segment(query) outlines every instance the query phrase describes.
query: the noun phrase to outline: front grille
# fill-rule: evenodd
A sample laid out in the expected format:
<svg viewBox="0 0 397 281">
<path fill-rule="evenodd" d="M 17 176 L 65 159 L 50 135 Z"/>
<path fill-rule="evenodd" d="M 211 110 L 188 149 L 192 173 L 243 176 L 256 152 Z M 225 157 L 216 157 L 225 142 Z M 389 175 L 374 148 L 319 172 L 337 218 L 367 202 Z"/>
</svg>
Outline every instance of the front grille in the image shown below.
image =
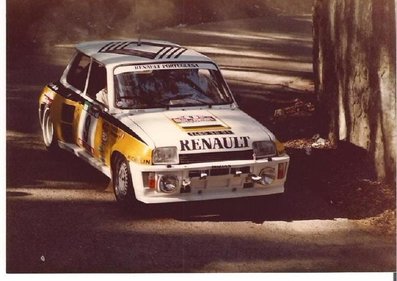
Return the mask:
<svg viewBox="0 0 397 281">
<path fill-rule="evenodd" d="M 241 172 L 243 174 L 249 174 L 251 169 L 250 170 L 250 166 L 243 166 L 245 167 L 229 168 L 215 168 L 203 170 L 190 170 L 189 173 L 189 178 L 201 178 L 204 173 L 207 176 L 214 176 L 233 175 L 240 175 L 236 173 L 238 172 L 237 171 Z"/>
<path fill-rule="evenodd" d="M 234 160 L 252 160 L 253 158 L 253 150 L 247 150 L 245 151 L 222 152 L 205 153 L 189 154 L 180 154 L 179 157 L 179 163 L 182 164 L 189 164 L 209 162 L 231 161 Z"/>
</svg>

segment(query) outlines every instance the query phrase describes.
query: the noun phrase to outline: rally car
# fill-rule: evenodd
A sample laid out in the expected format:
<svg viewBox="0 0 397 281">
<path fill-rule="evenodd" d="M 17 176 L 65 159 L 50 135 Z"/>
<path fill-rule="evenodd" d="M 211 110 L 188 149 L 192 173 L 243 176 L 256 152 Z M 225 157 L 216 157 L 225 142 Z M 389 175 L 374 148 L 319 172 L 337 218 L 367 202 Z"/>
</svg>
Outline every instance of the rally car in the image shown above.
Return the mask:
<svg viewBox="0 0 397 281">
<path fill-rule="evenodd" d="M 266 195 L 284 192 L 289 159 L 282 145 L 268 129 L 239 109 L 237 104 L 218 67 L 211 59 L 197 52 L 169 42 L 136 40 L 86 42 L 77 45 L 75 54 L 59 81 L 48 84 L 42 91 L 39 100 L 39 117 L 45 145 L 49 151 L 64 149 L 85 160 L 110 178 L 117 201 L 124 205 L 133 205 L 137 202 L 154 203 L 218 199 Z"/>
</svg>

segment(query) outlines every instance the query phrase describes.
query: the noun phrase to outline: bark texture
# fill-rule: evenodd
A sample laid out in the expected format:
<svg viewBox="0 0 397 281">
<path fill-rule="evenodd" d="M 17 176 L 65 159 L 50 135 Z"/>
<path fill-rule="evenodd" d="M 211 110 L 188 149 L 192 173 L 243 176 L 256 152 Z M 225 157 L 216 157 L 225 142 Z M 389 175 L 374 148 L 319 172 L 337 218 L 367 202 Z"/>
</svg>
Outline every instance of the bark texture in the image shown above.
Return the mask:
<svg viewBox="0 0 397 281">
<path fill-rule="evenodd" d="M 346 140 L 367 150 L 372 158 L 378 179 L 395 182 L 396 178 L 396 150 L 397 146 L 396 127 L 396 40 L 395 1 L 388 0 L 315 0 L 313 10 L 314 62 L 315 84 L 323 127 L 323 134 L 327 134 L 331 141 L 335 143 L 339 140 Z"/>
</svg>

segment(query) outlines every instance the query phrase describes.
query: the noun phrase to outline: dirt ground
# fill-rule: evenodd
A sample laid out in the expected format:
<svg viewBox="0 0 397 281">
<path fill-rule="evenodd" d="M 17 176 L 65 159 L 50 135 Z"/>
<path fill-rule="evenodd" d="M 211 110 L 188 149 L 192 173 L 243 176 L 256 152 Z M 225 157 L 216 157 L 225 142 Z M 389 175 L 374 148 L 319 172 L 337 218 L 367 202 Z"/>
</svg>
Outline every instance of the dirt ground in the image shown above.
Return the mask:
<svg viewBox="0 0 397 281">
<path fill-rule="evenodd" d="M 59 78 L 72 51 L 68 45 L 56 46 L 48 53 L 9 48 L 7 60 L 7 175 L 6 269 L 8 273 L 45 272 L 53 273 L 92 272 L 108 273 L 131 272 L 300 272 L 395 271 L 395 187 L 375 181 L 364 150 L 342 142 L 335 149 L 319 137 L 315 113 L 308 104 L 315 105 L 311 65 L 311 27 L 310 16 L 296 16 L 253 19 L 163 29 L 145 35 L 152 38 L 164 39 L 197 49 L 214 58 L 220 65 L 225 76 L 241 107 L 251 115 L 274 131 L 285 144 L 291 160 L 285 194 L 279 196 L 148 206 L 136 213 L 128 213 L 118 208 L 110 188 L 108 179 L 86 164 L 70 155 L 54 157 L 46 152 L 42 143 L 37 115 L 37 100 L 40 90 L 46 83 Z M 303 105 L 302 110 L 296 111 L 297 105 Z"/>
</svg>

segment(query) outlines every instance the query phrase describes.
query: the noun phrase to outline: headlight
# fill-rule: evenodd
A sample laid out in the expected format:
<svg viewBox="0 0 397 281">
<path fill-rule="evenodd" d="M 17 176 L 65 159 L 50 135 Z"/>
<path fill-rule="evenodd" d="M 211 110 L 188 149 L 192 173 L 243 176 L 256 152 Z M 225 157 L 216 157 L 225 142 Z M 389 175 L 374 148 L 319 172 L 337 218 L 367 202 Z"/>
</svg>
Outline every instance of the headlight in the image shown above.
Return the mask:
<svg viewBox="0 0 397 281">
<path fill-rule="evenodd" d="M 274 143 L 271 141 L 255 141 L 257 142 L 253 142 L 253 150 L 256 158 L 261 158 L 268 157 L 276 155 L 276 151 Z"/>
<path fill-rule="evenodd" d="M 177 149 L 176 147 L 162 147 L 154 149 L 152 159 L 153 164 L 178 164 L 178 160 Z"/>
<path fill-rule="evenodd" d="M 261 182 L 263 185 L 267 185 L 272 184 L 275 179 L 275 168 L 271 167 L 264 167 L 266 168 L 262 169 L 259 175 L 262 179 L 261 178 Z"/>
</svg>

